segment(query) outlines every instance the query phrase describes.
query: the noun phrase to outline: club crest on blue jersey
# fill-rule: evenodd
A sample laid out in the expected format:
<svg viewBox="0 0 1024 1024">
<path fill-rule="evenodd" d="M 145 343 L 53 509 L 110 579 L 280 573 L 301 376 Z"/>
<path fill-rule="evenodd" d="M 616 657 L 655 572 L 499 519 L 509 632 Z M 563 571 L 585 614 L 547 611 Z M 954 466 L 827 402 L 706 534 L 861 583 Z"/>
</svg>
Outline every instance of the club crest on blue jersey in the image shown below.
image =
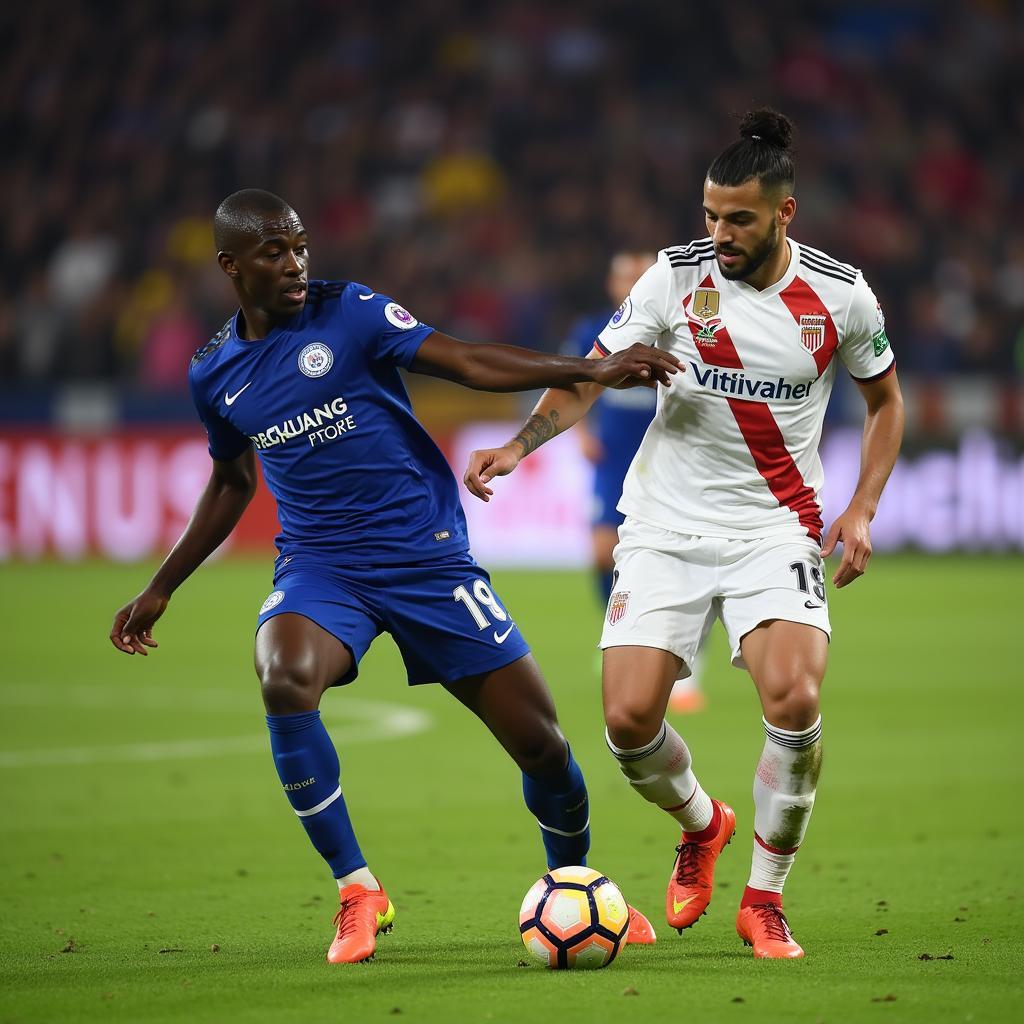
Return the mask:
<svg viewBox="0 0 1024 1024">
<path fill-rule="evenodd" d="M 609 322 L 610 329 L 616 329 L 620 327 L 629 320 L 632 310 L 631 300 L 628 296 L 612 316 Z"/>
<path fill-rule="evenodd" d="M 400 329 L 407 330 L 417 326 L 418 322 L 409 312 L 397 303 L 392 302 L 386 305 L 384 309 L 384 313 L 385 317 L 391 324 Z"/>
<path fill-rule="evenodd" d="M 298 366 L 302 373 L 308 377 L 313 378 L 321 377 L 330 370 L 334 360 L 334 355 L 330 348 L 323 342 L 312 342 L 304 347 L 301 351 L 298 358 Z"/>
<path fill-rule="evenodd" d="M 277 606 L 284 598 L 286 592 L 279 590 L 275 590 L 266 598 L 261 607 L 259 613 L 261 615 Z"/>
</svg>

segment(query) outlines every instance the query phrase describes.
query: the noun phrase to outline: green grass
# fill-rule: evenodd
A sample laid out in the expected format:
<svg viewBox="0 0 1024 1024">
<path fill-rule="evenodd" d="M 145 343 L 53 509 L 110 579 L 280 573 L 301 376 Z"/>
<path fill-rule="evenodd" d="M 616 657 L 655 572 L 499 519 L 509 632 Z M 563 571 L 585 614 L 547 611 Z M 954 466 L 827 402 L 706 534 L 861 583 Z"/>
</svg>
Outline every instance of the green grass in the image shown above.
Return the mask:
<svg viewBox="0 0 1024 1024">
<path fill-rule="evenodd" d="M 737 807 L 739 835 L 721 861 L 711 914 L 681 938 L 664 926 L 661 910 L 675 837 L 672 823 L 631 794 L 603 747 L 594 645 L 599 624 L 588 581 L 582 574 L 498 573 L 495 585 L 524 628 L 556 693 L 562 721 L 588 776 L 593 808 L 592 864 L 612 876 L 661 929 L 654 949 L 629 949 L 605 972 L 557 974 L 524 967 L 515 918 L 522 895 L 543 869 L 536 828 L 520 801 L 518 774 L 475 720 L 436 686 L 407 690 L 396 651 L 382 637 L 354 686 L 325 698 L 325 717 L 339 739 L 344 788 L 366 854 L 398 906 L 397 924 L 370 965 L 333 969 L 324 963 L 335 889 L 282 796 L 269 758 L 250 652 L 253 615 L 270 587 L 269 564 L 227 563 L 207 567 L 179 593 L 157 632 L 162 647 L 146 660 L 116 655 L 105 639 L 113 610 L 147 578 L 145 567 L 8 565 L 0 569 L 0 604 L 4 608 L 0 694 L 0 1021 L 304 1021 L 598 1021 L 989 1021 L 1018 1019 L 1022 987 L 1022 777 L 1021 560 L 877 558 L 867 579 L 831 598 L 835 636 L 824 698 L 826 762 L 814 817 L 787 891 L 787 912 L 809 957 L 798 963 L 755 963 L 733 932 L 735 907 L 748 870 L 751 774 L 762 742 L 758 707 L 747 676 L 727 666 L 724 637 L 716 631 L 707 672 L 708 710 L 681 723 L 706 788 Z M 427 731 L 373 742 L 366 729 L 370 700 L 419 709 L 431 717 Z"/>
</svg>

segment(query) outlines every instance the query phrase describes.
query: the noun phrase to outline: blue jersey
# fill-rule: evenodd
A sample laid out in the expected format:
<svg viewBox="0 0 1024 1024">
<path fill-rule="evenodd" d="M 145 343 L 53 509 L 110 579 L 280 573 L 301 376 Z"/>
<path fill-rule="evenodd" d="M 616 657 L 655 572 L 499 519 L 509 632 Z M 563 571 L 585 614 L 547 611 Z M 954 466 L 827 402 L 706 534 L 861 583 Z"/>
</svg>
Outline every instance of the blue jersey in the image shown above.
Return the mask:
<svg viewBox="0 0 1024 1024">
<path fill-rule="evenodd" d="M 208 434 L 210 455 L 217 460 L 233 460 L 251 445 L 256 448 L 268 487 L 276 499 L 282 531 L 276 542 L 281 555 L 314 554 L 347 563 L 398 564 L 422 561 L 468 549 L 467 529 L 454 478 L 442 454 L 415 417 L 398 368 L 410 366 L 422 341 L 432 332 L 395 302 L 357 283 L 310 281 L 304 309 L 256 342 L 238 337 L 240 311 L 193 357 L 188 375 L 193 399 Z"/>
<path fill-rule="evenodd" d="M 655 389 L 637 387 L 628 389 L 607 389 L 602 393 L 590 412 L 591 430 L 601 443 L 606 456 L 597 467 L 598 474 L 616 480 L 619 493 L 626 472 L 653 417 L 656 409 L 657 393 Z M 593 349 L 595 340 L 608 323 L 608 315 L 596 314 L 581 318 L 573 325 L 566 347 L 567 354 L 585 356 Z"/>
</svg>

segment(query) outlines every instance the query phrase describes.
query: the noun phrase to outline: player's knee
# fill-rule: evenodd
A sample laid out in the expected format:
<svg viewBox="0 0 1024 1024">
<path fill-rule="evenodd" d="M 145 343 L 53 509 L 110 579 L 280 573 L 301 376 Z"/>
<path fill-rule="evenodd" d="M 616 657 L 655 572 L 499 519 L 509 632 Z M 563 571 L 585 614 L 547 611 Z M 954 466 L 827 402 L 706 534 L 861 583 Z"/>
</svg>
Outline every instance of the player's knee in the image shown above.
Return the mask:
<svg viewBox="0 0 1024 1024">
<path fill-rule="evenodd" d="M 314 710 L 318 707 L 322 691 L 310 674 L 277 658 L 273 658 L 258 667 L 262 695 L 265 707 L 269 714 L 289 714 Z"/>
<path fill-rule="evenodd" d="M 765 699 L 764 706 L 765 716 L 769 723 L 779 728 L 791 731 L 802 731 L 812 726 L 819 716 L 819 682 L 815 676 L 808 674 L 797 677 L 774 689 L 774 695 Z"/>
<path fill-rule="evenodd" d="M 662 717 L 652 712 L 650 708 L 644 707 L 626 700 L 616 700 L 607 704 L 605 710 L 605 722 L 610 740 L 617 747 L 624 750 L 633 750 L 648 744 L 657 735 L 662 723 Z"/>
<path fill-rule="evenodd" d="M 535 778 L 541 778 L 558 775 L 565 770 L 569 748 L 566 740 L 556 723 L 548 727 L 531 731 L 529 735 L 520 739 L 511 753 L 521 771 Z"/>
</svg>

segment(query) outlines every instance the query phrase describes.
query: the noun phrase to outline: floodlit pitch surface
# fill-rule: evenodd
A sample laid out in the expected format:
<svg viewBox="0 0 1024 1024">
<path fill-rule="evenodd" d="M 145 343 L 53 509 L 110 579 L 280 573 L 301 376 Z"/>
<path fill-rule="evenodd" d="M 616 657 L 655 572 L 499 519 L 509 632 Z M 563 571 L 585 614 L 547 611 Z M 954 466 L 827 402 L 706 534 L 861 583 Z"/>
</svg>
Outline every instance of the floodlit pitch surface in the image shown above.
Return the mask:
<svg viewBox="0 0 1024 1024">
<path fill-rule="evenodd" d="M 836 634 L 824 699 L 825 766 L 814 818 L 787 892 L 787 910 L 808 958 L 794 963 L 755 963 L 734 933 L 735 908 L 747 873 L 752 820 L 751 775 L 762 741 L 758 708 L 747 677 L 727 665 L 724 638 L 717 629 L 707 675 L 708 711 L 680 722 L 706 788 L 737 808 L 740 829 L 721 860 L 711 913 L 681 938 L 663 924 L 664 889 L 676 837 L 673 826 L 630 792 L 603 746 L 593 643 L 600 626 L 588 579 L 582 574 L 498 573 L 495 584 L 532 642 L 557 695 L 562 721 L 590 781 L 594 843 L 591 858 L 660 928 L 656 948 L 630 948 L 606 971 L 556 974 L 527 966 L 516 928 L 519 901 L 543 868 L 536 827 L 520 802 L 518 773 L 477 722 L 438 687 L 406 688 L 395 649 L 382 638 L 353 687 L 325 698 L 325 717 L 339 741 L 345 790 L 364 849 L 398 907 L 396 926 L 371 964 L 338 968 L 324 963 L 335 905 L 334 888 L 281 792 L 269 757 L 249 646 L 255 611 L 271 588 L 267 565 L 213 564 L 183 588 L 157 631 L 161 647 L 147 659 L 116 654 L 105 638 L 112 612 L 147 576 L 140 567 L 7 565 L 0 568 L 3 650 L 0 690 L 0 879 L 0 1021 L 247 1021 L 530 1020 L 900 1021 L 1018 1020 L 1021 994 L 1024 827 L 1020 810 L 1024 666 L 1021 559 L 878 558 L 866 579 L 830 598 Z"/>
</svg>

